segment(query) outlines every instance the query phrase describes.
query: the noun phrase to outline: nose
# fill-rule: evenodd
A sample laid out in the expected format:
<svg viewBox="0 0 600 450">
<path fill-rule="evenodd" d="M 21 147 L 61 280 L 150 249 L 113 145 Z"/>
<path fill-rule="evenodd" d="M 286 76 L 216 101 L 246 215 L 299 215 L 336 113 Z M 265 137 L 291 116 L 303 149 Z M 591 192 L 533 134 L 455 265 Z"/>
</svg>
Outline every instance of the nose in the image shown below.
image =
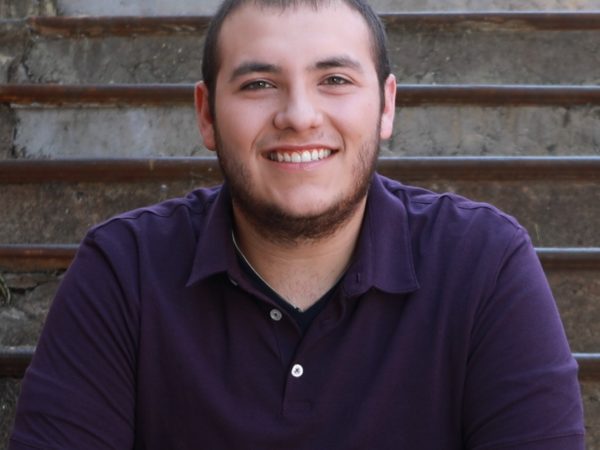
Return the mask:
<svg viewBox="0 0 600 450">
<path fill-rule="evenodd" d="M 314 98 L 304 88 L 295 88 L 289 92 L 282 100 L 282 104 L 274 118 L 274 124 L 276 128 L 283 130 L 288 129 L 292 129 L 296 131 L 304 131 L 321 125 L 323 116 Z"/>
</svg>

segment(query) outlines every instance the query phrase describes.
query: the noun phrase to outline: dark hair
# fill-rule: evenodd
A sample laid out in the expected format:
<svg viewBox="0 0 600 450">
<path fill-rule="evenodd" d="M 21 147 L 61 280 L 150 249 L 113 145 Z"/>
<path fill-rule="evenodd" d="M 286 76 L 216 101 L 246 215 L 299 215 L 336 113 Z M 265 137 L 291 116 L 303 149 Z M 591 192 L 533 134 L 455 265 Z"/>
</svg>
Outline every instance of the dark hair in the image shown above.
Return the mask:
<svg viewBox="0 0 600 450">
<path fill-rule="evenodd" d="M 292 7 L 307 5 L 317 9 L 321 6 L 336 1 L 340 1 L 359 13 L 364 19 L 368 27 L 371 36 L 372 52 L 379 83 L 381 102 L 383 107 L 383 92 L 385 81 L 391 72 L 385 28 L 379 17 L 370 6 L 362 0 L 225 0 L 221 5 L 213 17 L 206 32 L 202 64 L 202 72 L 203 80 L 208 89 L 209 95 L 209 104 L 211 112 L 214 116 L 216 80 L 221 63 L 218 45 L 219 34 L 226 18 L 233 12 L 245 4 L 253 3 L 259 7 L 270 7 L 282 10 Z"/>
</svg>

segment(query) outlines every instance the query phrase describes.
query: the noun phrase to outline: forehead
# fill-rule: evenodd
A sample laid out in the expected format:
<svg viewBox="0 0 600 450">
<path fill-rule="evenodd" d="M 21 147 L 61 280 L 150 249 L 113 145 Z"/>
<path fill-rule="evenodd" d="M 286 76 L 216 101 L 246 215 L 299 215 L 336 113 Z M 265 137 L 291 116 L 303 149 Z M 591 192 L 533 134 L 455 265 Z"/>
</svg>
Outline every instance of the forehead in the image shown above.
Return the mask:
<svg viewBox="0 0 600 450">
<path fill-rule="evenodd" d="M 218 47 L 221 70 L 239 64 L 241 60 L 262 60 L 279 64 L 284 62 L 309 65 L 319 60 L 341 56 L 355 59 L 365 66 L 374 68 L 374 61 L 372 55 L 372 39 L 367 25 L 363 17 L 344 3 L 334 1 L 315 7 L 301 4 L 283 9 L 273 6 L 259 6 L 252 2 L 245 4 L 233 12 L 224 22 L 219 34 Z"/>
</svg>

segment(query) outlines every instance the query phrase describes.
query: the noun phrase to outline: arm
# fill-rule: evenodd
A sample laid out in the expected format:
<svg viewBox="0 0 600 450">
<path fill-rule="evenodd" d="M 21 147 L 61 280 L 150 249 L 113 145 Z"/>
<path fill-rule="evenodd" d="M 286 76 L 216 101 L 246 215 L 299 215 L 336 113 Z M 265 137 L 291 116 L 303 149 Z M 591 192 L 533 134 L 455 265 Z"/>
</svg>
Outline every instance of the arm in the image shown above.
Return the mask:
<svg viewBox="0 0 600 450">
<path fill-rule="evenodd" d="M 88 236 L 83 242 L 76 258 L 67 272 L 49 312 L 35 355 L 23 381 L 10 448 L 14 450 L 34 448 L 73 449 L 127 449 L 133 446 L 137 324 L 137 308 L 131 300 L 132 296 L 119 280 L 119 264 L 125 264 L 124 259 L 113 264 L 92 237 Z"/>
<path fill-rule="evenodd" d="M 519 230 L 508 247 L 496 274 L 495 281 L 487 299 L 479 305 L 472 333 L 464 400 L 464 434 L 468 449 L 477 450 L 507 449 L 516 450 L 584 450 L 583 417 L 576 363 L 571 354 L 554 300 L 536 254 L 525 231 Z"/>
</svg>

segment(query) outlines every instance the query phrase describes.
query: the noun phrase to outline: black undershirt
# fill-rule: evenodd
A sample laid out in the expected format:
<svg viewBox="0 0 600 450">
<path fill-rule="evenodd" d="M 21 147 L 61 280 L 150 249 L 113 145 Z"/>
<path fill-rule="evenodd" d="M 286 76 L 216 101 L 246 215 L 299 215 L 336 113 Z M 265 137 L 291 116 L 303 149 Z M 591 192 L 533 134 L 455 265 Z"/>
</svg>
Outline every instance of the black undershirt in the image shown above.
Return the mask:
<svg viewBox="0 0 600 450">
<path fill-rule="evenodd" d="M 236 252 L 240 263 L 243 269 L 250 278 L 260 290 L 263 293 L 283 309 L 288 312 L 290 316 L 294 319 L 300 328 L 303 334 L 305 333 L 314 319 L 326 306 L 332 298 L 339 283 L 337 283 L 310 307 L 305 312 L 298 309 L 286 301 L 263 281 L 254 270 L 244 259 L 238 252 Z"/>
</svg>

